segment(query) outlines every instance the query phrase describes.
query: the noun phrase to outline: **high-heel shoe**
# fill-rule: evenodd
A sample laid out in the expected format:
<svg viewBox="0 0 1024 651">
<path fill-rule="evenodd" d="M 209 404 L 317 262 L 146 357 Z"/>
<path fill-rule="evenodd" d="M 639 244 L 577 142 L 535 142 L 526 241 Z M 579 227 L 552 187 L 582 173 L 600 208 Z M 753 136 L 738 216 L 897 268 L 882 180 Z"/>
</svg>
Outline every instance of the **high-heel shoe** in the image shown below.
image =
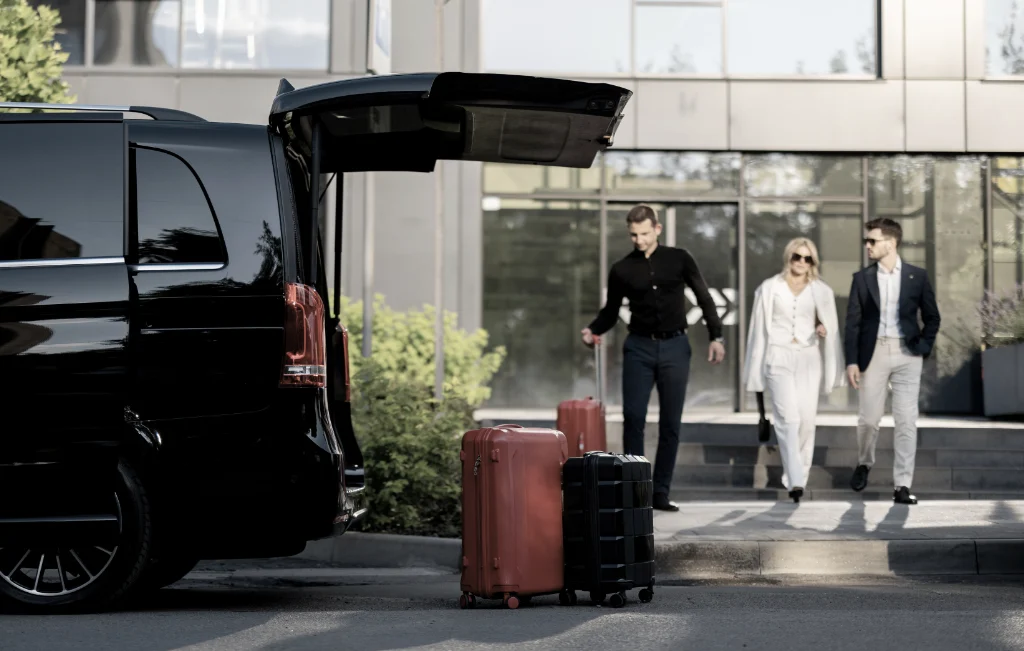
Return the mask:
<svg viewBox="0 0 1024 651">
<path fill-rule="evenodd" d="M 803 488 L 797 488 L 793 489 L 789 491 L 789 496 L 793 499 L 794 503 L 799 503 L 804 491 L 803 492 Z"/>
</svg>

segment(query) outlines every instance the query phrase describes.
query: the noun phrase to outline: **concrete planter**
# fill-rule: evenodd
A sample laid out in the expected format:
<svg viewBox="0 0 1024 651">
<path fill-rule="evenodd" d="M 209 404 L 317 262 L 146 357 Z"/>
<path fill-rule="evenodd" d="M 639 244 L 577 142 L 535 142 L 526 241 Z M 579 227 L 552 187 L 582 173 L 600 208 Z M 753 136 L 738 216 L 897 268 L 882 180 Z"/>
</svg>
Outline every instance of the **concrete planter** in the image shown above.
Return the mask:
<svg viewBox="0 0 1024 651">
<path fill-rule="evenodd" d="M 1012 345 L 995 347 L 984 350 L 982 354 L 984 402 L 984 413 L 985 417 L 1000 416 L 1024 416 L 1024 342 Z"/>
</svg>

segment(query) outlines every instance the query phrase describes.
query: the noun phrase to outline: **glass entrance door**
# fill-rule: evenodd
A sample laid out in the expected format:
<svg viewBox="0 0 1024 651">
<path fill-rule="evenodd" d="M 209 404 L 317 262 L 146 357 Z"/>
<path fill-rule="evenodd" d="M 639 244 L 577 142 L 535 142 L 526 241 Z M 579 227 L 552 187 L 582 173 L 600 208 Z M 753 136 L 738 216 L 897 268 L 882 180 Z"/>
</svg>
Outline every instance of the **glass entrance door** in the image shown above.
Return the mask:
<svg viewBox="0 0 1024 651">
<path fill-rule="evenodd" d="M 663 225 L 661 244 L 687 249 L 696 260 L 723 322 L 727 353 L 725 363 L 715 366 L 707 362 L 709 338 L 701 311 L 691 290 L 686 289 L 687 331 L 693 351 L 684 411 L 733 411 L 738 405 L 737 381 L 739 324 L 738 203 L 647 203 L 655 208 Z M 622 346 L 628 333 L 629 306 L 624 301 L 618 324 L 606 336 L 607 404 L 617 406 L 622 405 Z M 609 203 L 606 212 L 606 270 L 632 250 L 625 218 L 635 203 Z M 657 407 L 657 392 L 652 390 L 651 407 Z M 607 292 L 607 274 L 602 280 L 603 297 Z"/>
</svg>

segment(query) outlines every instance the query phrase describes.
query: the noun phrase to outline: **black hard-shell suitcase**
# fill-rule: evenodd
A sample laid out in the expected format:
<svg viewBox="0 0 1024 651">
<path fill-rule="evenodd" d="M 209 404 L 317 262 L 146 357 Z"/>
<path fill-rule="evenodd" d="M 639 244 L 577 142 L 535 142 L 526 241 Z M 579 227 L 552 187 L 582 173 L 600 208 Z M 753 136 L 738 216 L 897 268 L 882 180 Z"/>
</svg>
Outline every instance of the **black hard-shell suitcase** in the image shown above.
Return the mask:
<svg viewBox="0 0 1024 651">
<path fill-rule="evenodd" d="M 651 464 L 645 457 L 588 451 L 583 457 L 570 457 L 563 466 L 562 475 L 563 493 L 563 527 L 566 591 L 560 596 L 564 606 L 576 603 L 576 590 L 589 591 L 592 602 L 600 604 L 610 595 L 610 606 L 617 607 L 624 605 L 627 591 L 642 587 L 638 596 L 641 602 L 651 602 L 655 582 L 653 520 L 653 488 Z"/>
</svg>

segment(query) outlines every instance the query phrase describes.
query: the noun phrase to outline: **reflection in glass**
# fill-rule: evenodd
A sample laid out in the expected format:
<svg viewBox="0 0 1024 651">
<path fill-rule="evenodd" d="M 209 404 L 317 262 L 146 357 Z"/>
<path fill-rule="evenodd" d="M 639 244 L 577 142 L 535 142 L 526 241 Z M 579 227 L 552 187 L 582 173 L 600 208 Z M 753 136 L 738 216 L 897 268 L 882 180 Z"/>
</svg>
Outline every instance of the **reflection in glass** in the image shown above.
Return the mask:
<svg viewBox="0 0 1024 651">
<path fill-rule="evenodd" d="M 904 236 L 901 252 L 902 259 L 926 269 L 936 294 L 942 322 L 933 354 L 925 363 L 921 393 L 922 409 L 936 413 L 975 413 L 980 411 L 980 361 L 981 328 L 977 308 L 985 289 L 985 248 L 982 161 L 973 157 L 945 158 L 898 156 L 870 160 L 870 217 L 891 217 L 901 224 Z"/>
<path fill-rule="evenodd" d="M 182 65 L 189 68 L 238 69 L 305 69 L 326 70 L 329 66 L 329 36 L 330 19 L 329 0 L 184 0 L 184 35 Z"/>
<path fill-rule="evenodd" d="M 179 29 L 181 4 L 179 0 L 97 0 L 95 8 L 95 26 L 93 52 L 93 60 L 95 65 L 175 67 L 178 62 Z"/>
<path fill-rule="evenodd" d="M 736 291 L 738 287 L 737 228 L 738 208 L 736 204 L 652 204 L 665 228 L 670 228 L 670 211 L 674 214 L 676 247 L 687 249 L 694 257 L 719 308 L 727 350 L 735 350 L 738 320 Z M 718 410 L 730 411 L 734 408 L 735 392 L 736 355 L 727 354 L 726 363 L 714 367 L 706 362 L 709 338 L 701 311 L 689 288 L 686 294 L 688 334 L 694 354 L 691 362 L 685 409 Z M 619 322 L 606 335 L 608 390 L 606 400 L 609 405 L 622 405 L 622 347 L 628 334 L 629 302 L 624 300 Z M 633 205 L 612 204 L 608 209 L 607 264 L 608 268 L 631 252 L 633 248 L 624 218 Z M 658 403 L 657 391 L 652 391 L 650 405 L 655 408 Z M 667 229 L 660 240 L 664 245 L 668 240 Z"/>
<path fill-rule="evenodd" d="M 862 161 L 858 157 L 777 154 L 764 154 L 747 156 L 744 172 L 747 195 L 759 197 L 840 197 L 858 198 L 863 195 L 862 174 Z"/>
<path fill-rule="evenodd" d="M 483 257 L 484 263 L 483 326 L 489 334 L 491 346 L 505 346 L 508 356 L 492 382 L 493 393 L 488 405 L 494 407 L 554 408 L 561 400 L 597 395 L 593 352 L 582 344 L 579 333 L 599 311 L 599 208 L 596 202 L 501 200 L 483 215 Z"/>
<path fill-rule="evenodd" d="M 861 204 L 808 202 L 756 201 L 746 205 L 746 301 L 748 320 L 756 289 L 766 279 L 781 272 L 784 264 L 783 256 L 786 245 L 794 237 L 806 237 L 812 240 L 818 249 L 821 260 L 820 277 L 834 290 L 840 327 L 845 323 L 851 275 L 862 267 L 862 254 L 861 245 L 863 216 Z M 833 391 L 829 396 L 819 397 L 819 411 L 844 411 L 856 408 L 856 392 L 848 387 Z M 755 397 L 743 390 L 746 408 L 756 408 Z"/>
<path fill-rule="evenodd" d="M 876 13 L 878 4 L 876 0 L 730 0 L 727 4 L 728 45 L 727 66 L 730 75 L 873 75 L 877 74 L 876 33 Z"/>
<path fill-rule="evenodd" d="M 0 200 L 0 261 L 7 261 L 62 258 L 76 258 L 81 256 L 81 244 L 54 230 L 54 226 L 48 224 L 37 218 L 29 218 L 19 212 L 17 208 Z"/>
<path fill-rule="evenodd" d="M 135 197 L 139 263 L 201 263 L 224 261 L 224 251 L 209 204 L 196 178 L 184 163 L 170 154 L 146 149 L 133 149 L 131 153 L 132 162 L 135 168 Z"/>
<path fill-rule="evenodd" d="M 722 70 L 722 7 L 703 6 L 637 5 L 635 13 L 635 70 L 637 74 L 659 73 L 720 74 Z"/>
<path fill-rule="evenodd" d="M 69 55 L 65 65 L 83 65 L 85 48 L 86 2 L 82 0 L 28 0 L 28 4 L 37 8 L 43 5 L 47 6 L 59 12 L 60 16 L 60 21 L 55 30 L 55 41 L 61 46 L 61 50 Z"/>
<path fill-rule="evenodd" d="M 483 70 L 489 72 L 503 71 L 577 73 L 630 73 L 630 40 L 631 0 L 481 0 Z"/>
<path fill-rule="evenodd" d="M 608 177 L 607 188 L 609 193 L 642 193 L 647 195 L 668 194 L 674 195 L 735 197 L 739 195 L 739 172 L 741 165 L 741 155 L 732 153 L 646 152 L 615 151 L 605 154 Z"/>
<path fill-rule="evenodd" d="M 600 186 L 600 157 L 598 157 L 591 168 L 587 169 L 511 164 L 483 163 L 483 174 L 484 192 L 499 194 L 515 193 L 528 194 L 549 191 L 560 192 L 575 191 L 596 193 Z"/>
<path fill-rule="evenodd" d="M 1024 7 L 1019 0 L 986 0 L 986 74 L 991 76 L 1024 74 Z"/>
<path fill-rule="evenodd" d="M 993 281 L 991 290 L 998 295 L 1005 295 L 1024 282 L 1024 158 L 1016 157 L 998 157 L 990 160 L 992 180 L 992 199 Z"/>
<path fill-rule="evenodd" d="M 0 260 L 21 260 L 47 258 L 120 257 L 124 256 L 124 179 L 123 126 L 118 123 L 28 123 L 6 123 L 0 131 Z M 39 165 L 27 165 L 23 152 L 32 152 L 36 158 L 47 162 L 42 174 Z"/>
</svg>

